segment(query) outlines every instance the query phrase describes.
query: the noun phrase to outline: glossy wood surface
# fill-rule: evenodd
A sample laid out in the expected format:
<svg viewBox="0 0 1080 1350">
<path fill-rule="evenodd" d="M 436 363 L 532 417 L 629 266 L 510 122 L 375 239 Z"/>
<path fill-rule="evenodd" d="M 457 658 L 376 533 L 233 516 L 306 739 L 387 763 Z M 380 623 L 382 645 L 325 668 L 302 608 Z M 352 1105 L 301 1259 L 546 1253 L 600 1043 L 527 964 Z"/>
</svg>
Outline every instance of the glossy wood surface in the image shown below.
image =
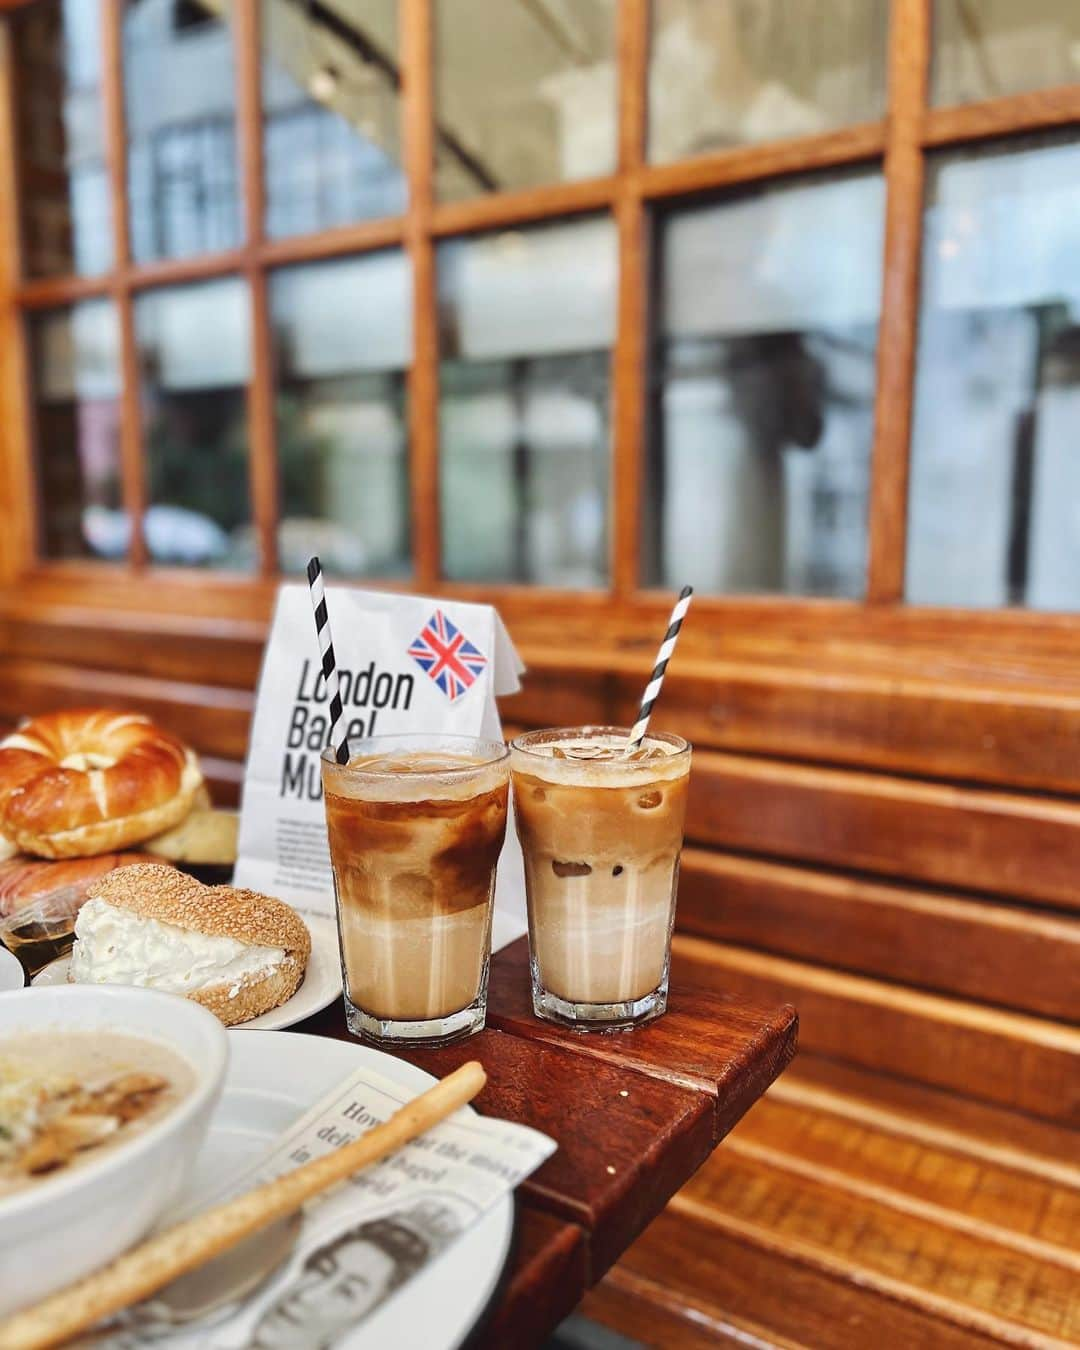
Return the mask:
<svg viewBox="0 0 1080 1350">
<path fill-rule="evenodd" d="M 700 1328 L 730 1318 L 745 1319 L 762 1343 L 851 1349 L 867 1345 L 960 1348 L 996 1345 L 1058 1348 L 1075 1345 L 1080 1334 L 1080 1175 L 1074 1135 L 897 1080 L 802 1056 L 587 1301 L 586 1308 L 632 1335 L 655 1302 L 672 1327 L 663 1344 L 693 1345 Z"/>
<path fill-rule="evenodd" d="M 536 1127 L 556 1139 L 558 1151 L 518 1190 L 519 1230 L 509 1281 L 485 1334 L 485 1345 L 538 1345 L 709 1157 L 720 1140 L 783 1070 L 795 1052 L 797 1021 L 793 1008 L 712 996 L 686 985 L 675 988 L 671 1013 L 652 1026 L 627 1033 L 583 1035 L 540 1024 L 523 1011 L 528 992 L 527 942 L 523 939 L 493 957 L 488 1029 L 463 1042 L 442 1048 L 405 1051 L 402 1057 L 440 1076 L 472 1057 L 483 1062 L 489 1081 L 475 1103 L 479 1110 Z M 311 1033 L 349 1039 L 340 1002 L 298 1028 Z"/>
<path fill-rule="evenodd" d="M 525 1040 L 555 1078 L 583 1060 L 598 1088 L 582 1115 L 597 1126 L 613 1072 L 629 1074 L 642 1093 L 617 1119 L 648 1155 L 652 1179 L 637 1196 L 618 1157 L 615 1175 L 553 1165 L 523 1203 L 514 1270 L 487 1344 L 527 1344 L 562 1316 L 681 1175 L 740 1114 L 777 1067 L 783 1018 L 771 1013 L 764 1058 L 744 1039 L 746 999 L 800 1006 L 804 1055 L 591 1296 L 588 1308 L 635 1338 L 670 1344 L 931 1347 L 1078 1343 L 1074 1266 L 1080 1000 L 1080 618 L 1072 614 L 945 610 L 902 605 L 906 498 L 926 157 L 940 149 L 1080 124 L 1080 86 L 1043 90 L 952 108 L 927 108 L 930 0 L 892 0 L 888 108 L 881 121 L 761 145 L 729 147 L 662 166 L 646 162 L 647 0 L 620 0 L 618 8 L 618 163 L 611 175 L 440 204 L 432 195 L 432 28 L 430 0 L 400 0 L 404 167 L 411 197 L 407 214 L 274 241 L 263 238 L 259 151 L 257 0 L 237 0 L 237 86 L 245 239 L 227 252 L 132 266 L 127 238 L 118 0 L 101 0 L 106 17 L 105 101 L 117 266 L 103 278 L 21 276 L 11 69 L 0 34 L 0 725 L 54 707 L 99 702 L 144 708 L 198 747 L 217 800 L 236 803 L 261 652 L 276 585 L 277 476 L 268 337 L 256 338 L 249 398 L 252 489 L 261 574 L 248 578 L 146 566 L 138 514 L 145 499 L 131 302 L 142 289 L 237 273 L 248 278 L 256 329 L 265 328 L 268 268 L 392 247 L 406 249 L 412 265 L 414 353 L 408 379 L 413 588 L 498 604 L 530 670 L 524 689 L 501 707 L 508 727 L 630 720 L 672 597 L 642 588 L 639 572 L 651 217 L 664 206 L 851 166 L 884 171 L 887 201 L 866 601 L 698 595 L 657 715 L 698 748 L 676 939 L 676 987 L 669 1019 L 622 1043 L 617 1070 L 591 1040 L 568 1046 L 527 1016 L 520 948 L 495 967 L 490 1048 Z M 609 589 L 595 592 L 448 583 L 440 577 L 436 243 L 463 234 L 536 224 L 588 211 L 613 214 L 619 242 L 619 322 L 613 354 Z M 23 313 L 107 294 L 119 305 L 126 387 L 121 416 L 125 498 L 137 521 L 131 558 L 138 568 L 35 560 L 36 510 Z M 681 988 L 698 980 L 704 1023 L 683 1011 Z M 497 1079 L 507 1110 L 528 1105 L 506 1077 Z"/>
<path fill-rule="evenodd" d="M 891 0 L 888 55 L 889 115 L 885 154 L 886 199 L 881 316 L 878 336 L 874 442 L 870 512 L 870 551 L 867 593 L 870 602 L 895 602 L 902 599 L 907 530 L 907 495 L 922 243 L 924 160 L 919 140 L 928 82 L 932 0 Z"/>
</svg>

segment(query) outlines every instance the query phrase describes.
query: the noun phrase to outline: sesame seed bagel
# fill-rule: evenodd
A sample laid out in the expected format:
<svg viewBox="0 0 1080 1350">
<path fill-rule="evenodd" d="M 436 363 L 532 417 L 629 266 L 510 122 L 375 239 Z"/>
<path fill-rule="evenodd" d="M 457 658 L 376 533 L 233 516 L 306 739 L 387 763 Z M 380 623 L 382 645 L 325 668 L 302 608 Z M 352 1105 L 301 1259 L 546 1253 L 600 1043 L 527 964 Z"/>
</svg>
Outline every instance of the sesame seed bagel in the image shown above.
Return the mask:
<svg viewBox="0 0 1080 1350">
<path fill-rule="evenodd" d="M 143 863 L 112 872 L 90 886 L 88 904 L 78 924 L 70 977 L 79 982 L 123 982 L 177 991 L 208 1008 L 227 1025 L 239 1025 L 280 1005 L 294 994 L 303 979 L 311 949 L 310 933 L 300 917 L 285 902 L 253 891 L 226 886 L 209 887 L 169 866 Z M 214 979 L 213 944 L 203 943 L 205 976 L 197 986 L 185 986 L 184 963 L 190 963 L 199 939 L 228 939 L 251 950 L 237 954 L 236 946 L 223 948 L 220 959 L 232 964 L 220 979 Z M 111 926 L 101 937 L 90 929 L 103 915 L 102 904 L 131 918 L 106 917 Z M 129 939 L 118 953 L 115 932 L 122 930 Z M 197 935 L 196 943 L 184 942 L 183 933 Z M 170 949 L 175 949 L 175 964 L 170 967 Z"/>
<path fill-rule="evenodd" d="M 142 714 L 98 709 L 63 710 L 28 721 L 0 742 L 0 847 L 49 858 L 83 857 L 123 849 L 171 829 L 188 815 L 204 782 L 194 753 Z"/>
</svg>

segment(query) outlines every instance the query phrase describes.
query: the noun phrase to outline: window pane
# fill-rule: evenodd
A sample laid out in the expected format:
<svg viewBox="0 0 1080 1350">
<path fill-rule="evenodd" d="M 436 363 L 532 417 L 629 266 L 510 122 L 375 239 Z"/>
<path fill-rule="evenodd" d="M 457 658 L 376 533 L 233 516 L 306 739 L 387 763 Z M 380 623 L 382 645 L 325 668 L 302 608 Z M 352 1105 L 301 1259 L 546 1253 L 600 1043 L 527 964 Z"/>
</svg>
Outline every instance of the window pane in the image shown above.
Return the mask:
<svg viewBox="0 0 1080 1350">
<path fill-rule="evenodd" d="M 97 274 L 108 269 L 112 261 L 110 194 L 105 159 L 100 82 L 101 41 L 98 23 L 101 6 L 80 0 L 50 0 L 13 13 L 10 20 L 18 127 L 17 148 L 26 272 L 30 275 Z"/>
<path fill-rule="evenodd" d="M 193 285 L 147 292 L 136 298 L 135 323 L 140 366 L 144 444 L 147 457 L 148 499 L 145 532 L 151 559 L 166 564 L 254 569 L 255 551 L 249 498 L 246 399 L 250 352 L 249 307 L 246 285 L 236 277 Z"/>
<path fill-rule="evenodd" d="M 977 0 L 934 0 L 934 47 L 931 98 L 938 105 L 956 104 L 1072 83 L 1080 79 L 1080 9 L 1075 0 Z"/>
<path fill-rule="evenodd" d="M 907 596 L 918 603 L 971 606 L 1024 605 L 1049 609 L 1080 609 L 1080 459 L 1076 452 L 1076 430 L 1080 416 L 1080 144 L 1054 137 L 934 156 L 928 173 L 923 263 L 923 283 L 910 485 Z"/>
<path fill-rule="evenodd" d="M 119 332 L 116 313 L 110 301 L 94 300 L 39 316 L 29 323 L 35 399 L 35 431 L 42 520 L 42 550 L 46 557 L 96 557 L 121 560 L 127 552 L 129 523 L 121 508 Z"/>
<path fill-rule="evenodd" d="M 713 593 L 758 592 L 861 596 L 865 588 L 866 536 L 880 274 L 883 184 L 877 173 L 851 173 L 780 185 L 670 212 L 659 221 L 660 296 L 651 444 L 643 505 L 645 581 L 674 588 L 687 583 Z"/>
<path fill-rule="evenodd" d="M 132 253 L 137 262 L 182 257 L 234 247 L 240 232 L 234 106 L 234 63 L 230 24 L 231 0 L 126 0 L 123 23 L 124 90 L 128 140 L 127 172 Z"/>
<path fill-rule="evenodd" d="M 356 576 L 407 576 L 410 570 L 405 372 L 411 360 L 411 280 L 406 257 L 397 251 L 286 269 L 272 276 L 271 298 L 277 360 L 277 420 L 282 489 L 279 546 L 282 571 L 303 572 L 310 554 L 317 551 L 327 572 Z"/>
<path fill-rule="evenodd" d="M 575 587 L 597 586 L 605 581 L 609 448 L 609 355 L 615 329 L 616 239 L 611 219 L 598 218 L 445 243 L 438 250 L 441 339 L 441 496 L 444 575 L 457 579 L 529 582 Z"/>
<path fill-rule="evenodd" d="M 436 189 L 442 200 L 608 174 L 615 168 L 616 75 L 614 62 L 615 0 L 546 0 L 542 3 L 492 3 L 488 0 L 435 0 Z"/>
<path fill-rule="evenodd" d="M 818 133 L 884 116 L 888 0 L 654 0 L 649 96 L 649 157 L 655 162 L 665 162 L 715 149 Z"/>
<path fill-rule="evenodd" d="M 262 0 L 264 148 L 267 234 L 274 238 L 311 232 L 363 219 L 400 214 L 405 210 L 406 192 L 401 163 L 399 88 L 398 17 L 396 0 L 339 0 L 338 4 L 303 7 L 290 0 Z"/>
</svg>

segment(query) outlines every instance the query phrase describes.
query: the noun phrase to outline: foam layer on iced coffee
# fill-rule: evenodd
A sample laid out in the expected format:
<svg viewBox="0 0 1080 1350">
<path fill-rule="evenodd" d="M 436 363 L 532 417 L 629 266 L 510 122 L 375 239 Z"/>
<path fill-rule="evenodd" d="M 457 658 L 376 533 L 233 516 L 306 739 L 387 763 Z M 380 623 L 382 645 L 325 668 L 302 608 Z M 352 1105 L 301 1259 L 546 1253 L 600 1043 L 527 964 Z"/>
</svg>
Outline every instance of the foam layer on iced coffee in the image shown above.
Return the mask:
<svg viewBox="0 0 1080 1350">
<path fill-rule="evenodd" d="M 335 795 L 364 801 L 409 802 L 430 801 L 462 801 L 495 789 L 507 780 L 505 763 L 446 751 L 419 750 L 353 756 L 346 766 L 327 765 L 326 779 Z"/>
<path fill-rule="evenodd" d="M 647 736 L 640 747 L 625 755 L 626 737 L 615 733 L 584 728 L 581 733 L 528 744 L 527 771 L 530 775 L 556 784 L 570 781 L 582 787 L 633 787 L 644 781 L 675 779 L 686 773 L 686 764 L 680 756 L 681 746 L 659 738 Z"/>
</svg>

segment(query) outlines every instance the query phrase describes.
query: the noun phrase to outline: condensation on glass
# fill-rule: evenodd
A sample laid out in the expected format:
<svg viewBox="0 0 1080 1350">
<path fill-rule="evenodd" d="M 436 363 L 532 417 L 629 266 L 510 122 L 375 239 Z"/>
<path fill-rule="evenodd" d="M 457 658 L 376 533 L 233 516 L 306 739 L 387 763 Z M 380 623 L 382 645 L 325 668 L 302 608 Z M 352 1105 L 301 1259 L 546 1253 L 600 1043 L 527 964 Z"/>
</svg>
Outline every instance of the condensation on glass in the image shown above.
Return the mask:
<svg viewBox="0 0 1080 1350">
<path fill-rule="evenodd" d="M 34 429 L 41 510 L 41 552 L 48 558 L 94 557 L 112 561 L 124 559 L 128 550 L 130 523 L 122 507 L 120 456 L 120 344 L 118 318 L 111 301 L 92 300 L 35 316 L 28 321 L 34 400 Z"/>
<path fill-rule="evenodd" d="M 857 172 L 802 179 L 670 211 L 657 221 L 660 288 L 649 413 L 650 439 L 643 502 L 643 572 L 646 583 L 674 588 L 687 583 L 711 593 L 766 592 L 852 597 L 864 594 L 884 191 L 880 173 Z"/>
<path fill-rule="evenodd" d="M 1056 137 L 1026 139 L 988 148 L 943 152 L 932 157 L 927 177 L 921 311 L 910 478 L 906 595 L 914 603 L 969 607 L 1023 605 L 1043 609 L 1080 609 L 1080 458 L 1076 447 L 1080 420 L 1080 142 Z"/>
<path fill-rule="evenodd" d="M 137 263 L 191 256 L 235 247 L 241 240 L 234 88 L 235 82 L 231 0 L 126 0 L 123 17 L 123 81 L 127 140 L 127 188 L 132 256 Z"/>
<path fill-rule="evenodd" d="M 606 581 L 609 455 L 609 368 L 616 313 L 616 235 L 611 219 L 598 217 L 442 243 L 437 252 L 441 354 L 440 379 L 440 487 L 444 575 L 456 579 L 499 582 L 530 582 L 569 587 L 597 587 Z"/>
<path fill-rule="evenodd" d="M 406 185 L 401 165 L 400 68 L 397 0 L 341 0 L 333 5 L 301 5 L 292 0 L 262 0 L 264 161 L 267 235 L 276 238 L 312 232 L 364 219 L 400 215 L 406 208 Z"/>
<path fill-rule="evenodd" d="M 144 292 L 135 300 L 135 321 L 149 506 L 143 523 L 147 546 L 152 561 L 167 565 L 255 570 L 257 550 L 251 520 L 246 389 L 250 371 L 250 307 L 246 284 L 237 277 Z"/>
<path fill-rule="evenodd" d="M 616 0 L 534 0 L 493 3 L 489 0 L 435 0 L 435 144 L 437 196 L 447 200 L 610 174 L 615 170 L 617 95 L 614 56 Z"/>
<path fill-rule="evenodd" d="M 1073 0 L 960 0 L 934 0 L 934 17 L 931 98 L 936 105 L 952 105 L 1075 83 L 1080 79 L 1080 4 Z"/>
<path fill-rule="evenodd" d="M 110 268 L 113 257 L 111 212 L 100 87 L 101 65 L 100 5 L 82 0 L 48 0 L 17 10 L 9 19 L 13 67 L 19 74 L 15 84 L 18 167 L 25 271 L 31 276 L 100 274 Z"/>
<path fill-rule="evenodd" d="M 284 269 L 271 277 L 271 303 L 275 350 L 278 453 L 281 473 L 281 519 L 278 532 L 280 567 L 285 572 L 303 572 L 311 553 L 318 553 L 327 572 L 353 576 L 406 577 L 410 572 L 406 373 L 412 357 L 411 278 L 407 258 L 396 250 Z"/>
<path fill-rule="evenodd" d="M 662 163 L 722 148 L 811 135 L 883 117 L 885 107 L 888 0 L 654 0 L 649 81 L 649 159 Z"/>
</svg>

